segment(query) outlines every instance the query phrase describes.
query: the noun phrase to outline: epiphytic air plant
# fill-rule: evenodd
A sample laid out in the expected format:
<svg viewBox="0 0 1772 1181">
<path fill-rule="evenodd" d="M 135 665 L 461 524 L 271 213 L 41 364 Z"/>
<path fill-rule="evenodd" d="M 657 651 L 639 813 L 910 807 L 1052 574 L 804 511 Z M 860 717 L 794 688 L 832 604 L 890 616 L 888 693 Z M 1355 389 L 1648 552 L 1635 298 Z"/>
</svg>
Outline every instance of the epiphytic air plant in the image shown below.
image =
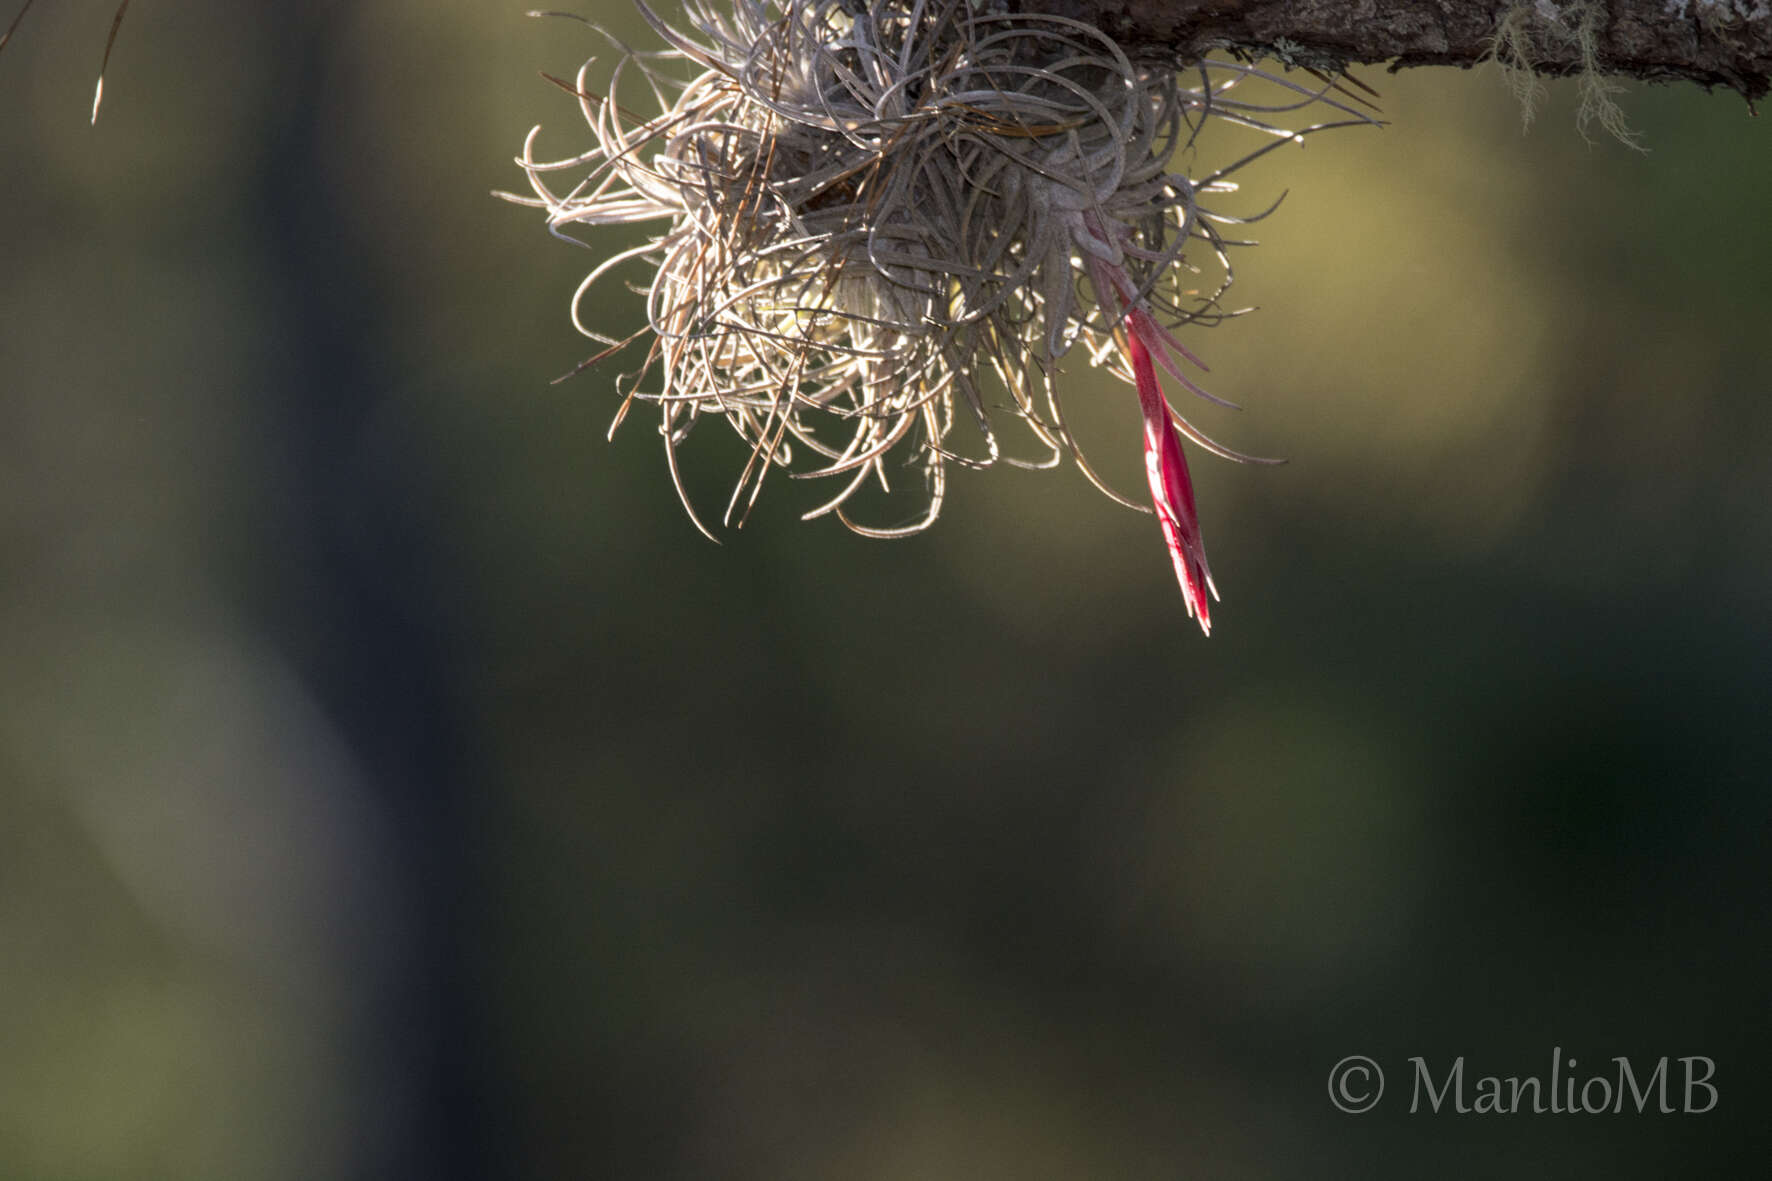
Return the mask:
<svg viewBox="0 0 1772 1181">
<path fill-rule="evenodd" d="M 589 151 L 561 160 L 538 160 L 533 130 L 519 159 L 535 195 L 504 197 L 543 209 L 556 236 L 582 225 L 658 224 L 652 238 L 597 265 L 574 297 L 574 326 L 607 346 L 586 366 L 649 336 L 644 364 L 616 381 L 625 395 L 611 434 L 637 399 L 657 404 L 672 478 L 694 524 L 708 534 L 685 491 L 675 449 L 702 416 L 721 416 L 752 448 L 725 510 L 727 524 L 742 524 L 770 468 L 836 481 L 838 491 L 806 517 L 834 514 L 859 534 L 894 538 L 927 528 L 942 508 L 948 464 L 1054 467 L 1067 453 L 1099 489 L 1138 509 L 1099 480 L 1067 430 L 1055 381 L 1059 359 L 1078 346 L 1138 389 L 1150 495 L 1190 613 L 1209 632 L 1211 582 L 1180 435 L 1213 454 L 1247 460 L 1200 433 L 1164 396 L 1158 366 L 1190 392 L 1216 402 L 1182 367 L 1201 366 L 1174 329 L 1219 321 L 1231 273 L 1221 226 L 1254 220 L 1212 213 L 1201 200 L 1235 188 L 1225 177 L 1269 149 L 1325 127 L 1374 120 L 1333 97 L 1335 82 L 1310 87 L 1233 62 L 1199 60 L 1179 79 L 1174 65 L 1137 61 L 1101 31 L 1062 16 L 1013 13 L 968 0 L 728 0 L 688 0 L 689 33 L 640 8 L 670 48 L 656 53 L 623 49 L 605 98 L 587 90 L 588 63 L 570 86 L 595 137 Z M 580 305 L 593 282 L 629 262 L 651 268 L 645 329 L 624 341 L 587 325 Z M 1272 134 L 1267 146 L 1195 180 L 1171 171 L 1174 158 L 1212 118 Z M 918 469 L 927 503 L 911 525 L 864 527 L 845 508 L 869 480 L 889 489 L 889 466 Z M 1004 417 L 1024 423 L 1042 452 L 1031 460 L 1003 455 L 996 426 Z M 1322 102 L 1339 121 L 1285 130 L 1274 121 Z M 622 86 L 641 81 L 662 112 L 642 117 L 623 104 Z M 982 439 L 968 457 L 949 444 L 962 414 Z M 1244 100 L 1237 86 L 1264 78 L 1277 100 Z M 1193 253 L 1208 255 L 1214 281 L 1198 288 Z M 669 72 L 682 61 L 701 71 L 686 80 Z"/>
</svg>

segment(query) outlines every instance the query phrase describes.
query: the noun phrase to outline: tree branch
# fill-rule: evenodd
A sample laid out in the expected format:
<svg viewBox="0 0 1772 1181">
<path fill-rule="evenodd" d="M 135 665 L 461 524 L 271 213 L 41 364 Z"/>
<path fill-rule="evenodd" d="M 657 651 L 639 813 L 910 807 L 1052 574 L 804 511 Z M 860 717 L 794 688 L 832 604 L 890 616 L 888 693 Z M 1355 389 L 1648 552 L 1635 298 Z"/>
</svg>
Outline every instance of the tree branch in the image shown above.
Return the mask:
<svg viewBox="0 0 1772 1181">
<path fill-rule="evenodd" d="M 1390 62 L 1392 69 L 1420 65 L 1471 66 L 1492 55 L 1500 37 L 1503 58 L 1511 48 L 1539 74 L 1562 75 L 1596 72 L 1660 81 L 1681 80 L 1735 89 L 1751 102 L 1767 94 L 1772 74 L 1772 0 L 1339 0 L 1020 0 L 1027 10 L 1055 11 L 1089 21 L 1125 43 L 1164 47 L 1188 59 L 1213 50 L 1237 49 L 1327 71 L 1357 63 Z"/>
</svg>

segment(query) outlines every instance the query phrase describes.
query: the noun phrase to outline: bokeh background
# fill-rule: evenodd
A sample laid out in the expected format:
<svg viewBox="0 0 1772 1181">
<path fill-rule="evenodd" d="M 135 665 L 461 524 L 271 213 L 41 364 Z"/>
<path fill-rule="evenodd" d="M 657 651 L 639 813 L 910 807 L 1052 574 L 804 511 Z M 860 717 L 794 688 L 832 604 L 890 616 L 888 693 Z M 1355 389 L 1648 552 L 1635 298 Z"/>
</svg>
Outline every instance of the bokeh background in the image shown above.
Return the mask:
<svg viewBox="0 0 1772 1181">
<path fill-rule="evenodd" d="M 1292 459 L 1276 470 L 1194 461 L 1221 604 L 1210 642 L 1187 622 L 1154 522 L 1100 498 L 1075 471 L 960 473 L 935 531 L 891 544 L 796 520 L 819 489 L 775 481 L 749 526 L 716 548 L 684 520 L 647 423 L 602 438 L 616 401 L 604 371 L 549 385 L 590 351 L 566 323 L 567 298 L 594 257 L 548 238 L 536 213 L 493 201 L 531 124 L 562 155 L 585 142 L 569 100 L 537 76 L 607 52 L 585 28 L 484 0 L 137 4 L 123 27 L 97 128 L 85 124 L 109 0 L 38 5 L 0 64 L 0 1176 L 25 1179 L 604 1178 L 834 1179 L 1752 1175 L 1767 1158 L 1772 591 L 1772 130 L 1735 96 L 1638 86 L 1622 100 L 1649 153 L 1580 138 L 1561 85 L 1531 131 L 1493 73 L 1367 71 L 1391 126 L 1325 134 L 1246 173 L 1250 209 L 1291 191 L 1241 262 L 1238 292 L 1261 311 L 1196 339 L 1217 391 L 1250 409 L 1196 417 L 1233 446 Z M 1410 1056 L 1484 1075 L 1546 1074 L 1554 1046 L 1583 1063 L 1710 1055 L 1721 1102 L 1706 1115 L 1409 1116 Z M 1079 432 L 1114 479 L 1139 487 L 1135 400 L 1079 363 L 1067 377 Z M 1392 1091 L 1371 1115 L 1334 1111 L 1325 1076 L 1347 1054 L 1378 1059 Z M 694 447 L 693 491 L 720 500 L 739 453 L 711 427 Z M 641 24 L 614 0 L 589 14 L 641 41 Z M 634 326 L 639 302 L 609 286 L 608 323 Z"/>
</svg>

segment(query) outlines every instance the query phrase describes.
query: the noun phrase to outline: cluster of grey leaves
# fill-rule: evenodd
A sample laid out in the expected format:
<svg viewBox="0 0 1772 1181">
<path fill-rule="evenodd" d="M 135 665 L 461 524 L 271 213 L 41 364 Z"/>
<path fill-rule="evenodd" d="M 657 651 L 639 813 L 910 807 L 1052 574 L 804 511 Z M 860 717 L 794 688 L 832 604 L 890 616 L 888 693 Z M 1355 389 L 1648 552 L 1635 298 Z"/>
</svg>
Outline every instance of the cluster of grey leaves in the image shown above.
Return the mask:
<svg viewBox="0 0 1772 1181">
<path fill-rule="evenodd" d="M 677 446 L 703 416 L 719 416 L 749 443 L 750 458 L 734 487 L 725 519 L 742 522 L 770 469 L 836 480 L 836 492 L 806 516 L 835 513 L 858 532 L 893 537 L 925 528 L 941 509 L 948 464 L 1054 466 L 1068 454 L 1096 480 L 1066 427 L 1054 379 L 1057 360 L 1076 347 L 1125 373 L 1111 346 L 1122 314 L 1136 302 L 1175 325 L 1218 320 L 1230 274 L 1222 225 L 1238 220 L 1208 211 L 1201 199 L 1234 187 L 1224 178 L 1266 147 L 1195 179 L 1173 169 L 1208 119 L 1223 119 L 1272 134 L 1271 147 L 1318 128 L 1285 130 L 1273 120 L 1319 101 L 1366 120 L 1325 93 L 1233 62 L 1139 62 L 1101 31 L 1062 16 L 1015 13 L 967 0 L 688 0 L 686 32 L 641 8 L 668 48 L 622 52 L 605 92 L 590 92 L 588 62 L 572 88 L 594 137 L 588 150 L 564 159 L 538 160 L 533 131 L 520 158 L 534 194 L 511 199 L 543 208 L 556 235 L 581 226 L 650 224 L 651 235 L 594 268 L 574 301 L 574 324 L 613 351 L 643 341 L 645 363 L 623 376 L 623 415 L 635 398 L 657 404 L 678 492 Z M 644 267 L 647 328 L 622 340 L 586 323 L 582 299 L 598 279 L 629 264 Z M 927 497 L 907 524 L 860 526 L 843 507 L 870 479 L 887 488 L 909 465 Z M 998 440 L 1004 418 L 1023 425 L 1033 456 L 1012 458 Z M 1260 77 L 1277 97 L 1264 106 L 1232 90 Z M 659 114 L 636 115 L 629 94 L 644 94 Z M 956 420 L 968 423 L 969 455 L 956 447 Z"/>
</svg>

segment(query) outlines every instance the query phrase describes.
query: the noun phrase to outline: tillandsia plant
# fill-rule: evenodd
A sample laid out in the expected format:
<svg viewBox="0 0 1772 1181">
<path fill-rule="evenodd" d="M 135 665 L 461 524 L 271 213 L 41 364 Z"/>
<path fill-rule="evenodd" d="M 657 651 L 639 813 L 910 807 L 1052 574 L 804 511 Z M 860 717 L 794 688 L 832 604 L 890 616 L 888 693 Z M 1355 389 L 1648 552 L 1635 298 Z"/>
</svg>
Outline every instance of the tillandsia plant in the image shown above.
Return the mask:
<svg viewBox="0 0 1772 1181">
<path fill-rule="evenodd" d="M 837 491 L 805 517 L 833 514 L 860 534 L 895 538 L 929 527 L 941 510 L 949 465 L 1055 467 L 1067 454 L 1099 489 L 1137 509 L 1098 478 L 1067 429 L 1056 382 L 1059 360 L 1077 348 L 1137 388 L 1149 491 L 1189 612 L 1209 634 L 1211 581 L 1181 437 L 1220 457 L 1249 460 L 1206 437 L 1170 404 L 1159 383 L 1159 367 L 1188 392 L 1215 402 L 1185 368 L 1205 369 L 1175 331 L 1222 320 L 1231 273 L 1223 227 L 1259 219 L 1212 212 L 1202 201 L 1235 188 L 1226 177 L 1265 151 L 1325 127 L 1370 121 L 1334 79 L 1307 86 L 1236 61 L 1139 61 L 1099 29 L 1059 15 L 1014 12 L 982 0 L 723 0 L 687 0 L 688 32 L 639 7 L 668 48 L 653 52 L 622 50 L 604 97 L 588 90 L 589 61 L 569 89 L 594 135 L 588 151 L 562 159 L 538 159 L 533 129 L 519 158 L 534 195 L 500 195 L 544 210 L 551 231 L 569 240 L 577 226 L 655 225 L 650 238 L 596 265 L 573 298 L 574 326 L 606 347 L 580 369 L 644 340 L 644 363 L 616 380 L 623 397 L 611 434 L 637 399 L 657 404 L 671 477 L 695 525 L 711 537 L 683 486 L 676 448 L 703 416 L 722 417 L 752 449 L 726 507 L 725 523 L 742 525 L 770 468 L 836 481 Z M 628 263 L 648 269 L 646 327 L 625 340 L 601 333 L 584 319 L 583 298 L 598 280 Z M 1196 179 L 1172 171 L 1177 154 L 1214 118 L 1272 135 L 1263 147 Z M 852 517 L 849 501 L 870 480 L 890 491 L 890 469 L 908 465 L 919 474 L 925 503 L 911 524 L 869 528 Z M 1031 459 L 1005 455 L 997 426 L 1018 421 L 1038 446 Z M 1336 112 L 1332 121 L 1290 130 L 1279 121 L 1320 103 Z M 643 85 L 660 113 L 635 114 L 624 93 Z M 962 455 L 955 433 L 969 421 L 979 442 Z M 1269 82 L 1269 101 L 1243 98 L 1252 79 Z"/>
</svg>

